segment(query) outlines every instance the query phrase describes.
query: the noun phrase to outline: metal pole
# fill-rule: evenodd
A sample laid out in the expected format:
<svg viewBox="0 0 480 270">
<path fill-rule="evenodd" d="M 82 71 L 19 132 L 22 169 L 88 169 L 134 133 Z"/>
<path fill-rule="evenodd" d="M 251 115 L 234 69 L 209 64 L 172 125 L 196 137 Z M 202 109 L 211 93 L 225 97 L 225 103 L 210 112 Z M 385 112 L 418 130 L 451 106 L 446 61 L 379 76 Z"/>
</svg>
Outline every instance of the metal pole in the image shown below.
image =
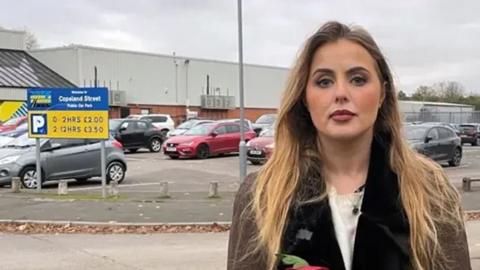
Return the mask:
<svg viewBox="0 0 480 270">
<path fill-rule="evenodd" d="M 243 69 L 243 47 L 242 24 L 242 0 L 237 0 L 238 6 L 238 32 L 239 54 L 239 83 L 240 119 L 240 132 L 241 136 L 239 146 L 240 175 L 240 181 L 243 181 L 246 175 L 246 149 L 244 123 L 245 123 L 244 114 L 244 92 Z"/>
<path fill-rule="evenodd" d="M 175 69 L 175 100 L 178 105 L 178 64 L 176 59 L 176 55 L 174 51 L 173 53 Z"/>
<path fill-rule="evenodd" d="M 105 140 L 101 140 L 100 144 L 101 144 L 101 172 L 102 192 L 102 198 L 106 199 L 107 195 L 106 176 L 106 167 L 105 148 Z M 94 78 L 95 76 L 94 85 L 96 89 L 97 87 L 97 68 L 95 65 L 94 70 Z"/>
<path fill-rule="evenodd" d="M 42 182 L 41 175 L 42 177 L 41 170 L 41 162 L 40 157 L 41 159 L 40 152 L 40 139 L 38 138 L 36 138 L 36 170 L 37 186 L 37 190 L 39 190 L 40 191 L 42 187 Z"/>
</svg>

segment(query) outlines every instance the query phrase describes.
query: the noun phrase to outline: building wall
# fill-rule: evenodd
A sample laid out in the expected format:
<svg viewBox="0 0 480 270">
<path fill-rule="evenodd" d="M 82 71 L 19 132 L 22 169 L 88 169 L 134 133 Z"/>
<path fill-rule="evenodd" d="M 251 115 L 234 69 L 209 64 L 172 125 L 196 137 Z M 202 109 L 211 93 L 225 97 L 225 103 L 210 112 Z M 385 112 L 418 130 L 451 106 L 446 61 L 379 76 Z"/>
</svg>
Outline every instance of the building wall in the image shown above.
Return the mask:
<svg viewBox="0 0 480 270">
<path fill-rule="evenodd" d="M 60 74 L 80 86 L 93 86 L 93 68 L 97 65 L 99 85 L 108 87 L 113 90 L 122 90 L 127 92 L 127 104 L 145 104 L 178 106 L 183 105 L 200 106 L 201 95 L 206 94 L 207 74 L 210 79 L 210 94 L 229 95 L 235 95 L 236 106 L 239 106 L 238 85 L 238 67 L 235 63 L 144 53 L 122 51 L 81 46 L 71 46 L 66 48 L 38 50 L 31 52 L 34 56 Z M 245 107 L 274 109 L 278 107 L 282 90 L 286 81 L 288 69 L 284 68 L 270 67 L 251 65 L 244 65 L 245 93 Z"/>
<path fill-rule="evenodd" d="M 21 50 L 25 50 L 25 39 L 26 33 L 22 31 L 16 31 L 6 30 L 0 29 L 0 48 L 7 49 Z"/>
</svg>

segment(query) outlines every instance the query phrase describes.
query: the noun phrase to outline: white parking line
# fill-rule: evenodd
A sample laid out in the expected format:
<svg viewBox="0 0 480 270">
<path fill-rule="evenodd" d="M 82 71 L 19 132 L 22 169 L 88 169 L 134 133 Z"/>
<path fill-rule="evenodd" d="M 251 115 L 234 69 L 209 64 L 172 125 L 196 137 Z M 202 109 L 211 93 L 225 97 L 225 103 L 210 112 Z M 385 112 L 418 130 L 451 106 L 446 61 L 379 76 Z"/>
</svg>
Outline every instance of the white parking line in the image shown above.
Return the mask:
<svg viewBox="0 0 480 270">
<path fill-rule="evenodd" d="M 159 185 L 159 183 L 140 183 L 138 184 L 121 184 L 117 186 L 120 188 L 129 187 L 144 186 L 155 185 Z M 72 191 L 76 191 L 89 190 L 94 190 L 103 188 L 100 186 L 97 186 L 95 187 L 77 188 L 72 188 L 68 190 Z M 176 183 L 174 182 L 168 181 L 169 184 Z"/>
</svg>

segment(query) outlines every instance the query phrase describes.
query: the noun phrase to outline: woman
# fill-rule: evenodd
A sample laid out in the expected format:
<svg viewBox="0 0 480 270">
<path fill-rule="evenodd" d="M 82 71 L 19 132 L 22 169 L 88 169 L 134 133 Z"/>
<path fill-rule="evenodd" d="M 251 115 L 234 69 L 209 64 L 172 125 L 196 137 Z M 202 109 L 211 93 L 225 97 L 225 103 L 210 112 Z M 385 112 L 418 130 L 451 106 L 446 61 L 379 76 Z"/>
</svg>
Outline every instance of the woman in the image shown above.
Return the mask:
<svg viewBox="0 0 480 270">
<path fill-rule="evenodd" d="M 452 187 L 440 166 L 413 151 L 402 138 L 402 123 L 391 73 L 384 57 L 373 39 L 366 31 L 331 21 L 322 26 L 306 43 L 293 69 L 279 110 L 275 138 L 275 152 L 258 174 L 248 176 L 236 196 L 229 246 L 228 270 L 255 269 L 285 269 L 291 266 L 282 263 L 277 254 L 287 254 L 301 257 L 311 265 L 327 267 L 331 270 L 356 270 L 451 269 L 466 270 L 471 269 L 461 207 L 456 190 Z"/>
</svg>

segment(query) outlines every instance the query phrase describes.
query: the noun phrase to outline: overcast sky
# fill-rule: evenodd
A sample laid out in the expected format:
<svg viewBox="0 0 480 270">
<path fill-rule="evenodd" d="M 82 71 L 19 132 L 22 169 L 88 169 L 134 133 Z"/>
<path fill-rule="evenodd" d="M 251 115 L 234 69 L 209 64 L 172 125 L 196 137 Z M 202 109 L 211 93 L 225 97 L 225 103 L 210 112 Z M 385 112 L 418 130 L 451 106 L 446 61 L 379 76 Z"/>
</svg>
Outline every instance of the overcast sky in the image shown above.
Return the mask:
<svg viewBox="0 0 480 270">
<path fill-rule="evenodd" d="M 302 43 L 323 23 L 329 20 L 338 20 L 345 23 L 363 26 L 374 36 L 390 63 L 399 88 L 411 94 L 419 85 L 427 85 L 441 81 L 452 80 L 460 82 L 468 92 L 473 91 L 480 94 L 480 1 L 473 0 L 469 1 L 400 0 L 394 1 L 377 0 L 373 1 L 303 0 L 243 0 L 244 40 L 244 61 L 250 63 L 286 67 L 290 67 Z M 35 34 L 42 48 L 67 45 L 72 43 L 113 48 L 169 54 L 175 51 L 177 55 L 231 61 L 238 61 L 237 18 L 236 0 L 81 0 L 71 1 L 49 0 L 36 1 L 16 0 L 1 0 L 0 26 L 11 29 L 26 28 Z"/>
</svg>

